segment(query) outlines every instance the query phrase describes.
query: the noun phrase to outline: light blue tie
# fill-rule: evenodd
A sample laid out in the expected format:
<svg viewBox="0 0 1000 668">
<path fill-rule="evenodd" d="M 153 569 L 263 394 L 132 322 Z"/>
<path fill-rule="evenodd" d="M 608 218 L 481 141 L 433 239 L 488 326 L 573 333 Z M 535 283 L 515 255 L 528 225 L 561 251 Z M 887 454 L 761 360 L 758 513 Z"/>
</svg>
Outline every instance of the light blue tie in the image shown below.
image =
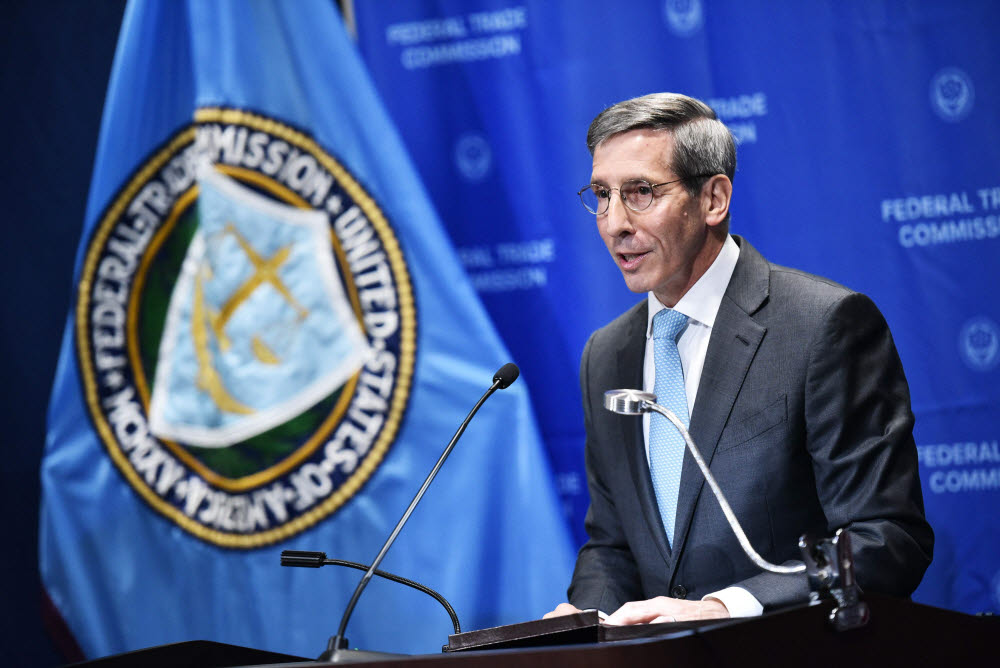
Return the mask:
<svg viewBox="0 0 1000 668">
<path fill-rule="evenodd" d="M 663 416 L 655 412 L 650 414 L 649 435 L 649 455 L 651 476 L 659 510 L 666 532 L 669 544 L 673 544 L 679 486 L 685 447 L 684 439 L 673 425 Z M 654 391 L 658 403 L 674 412 L 686 428 L 689 424 L 689 415 L 682 368 L 676 341 L 678 335 L 688 322 L 688 317 L 679 312 L 666 308 L 653 315 L 653 330 L 655 373 Z"/>
</svg>

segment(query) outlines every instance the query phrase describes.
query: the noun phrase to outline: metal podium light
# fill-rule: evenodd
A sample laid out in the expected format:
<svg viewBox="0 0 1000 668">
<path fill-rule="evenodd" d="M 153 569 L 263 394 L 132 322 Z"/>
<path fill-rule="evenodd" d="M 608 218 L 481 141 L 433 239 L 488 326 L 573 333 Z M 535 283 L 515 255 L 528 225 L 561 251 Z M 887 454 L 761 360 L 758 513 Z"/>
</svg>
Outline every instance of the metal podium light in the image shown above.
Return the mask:
<svg viewBox="0 0 1000 668">
<path fill-rule="evenodd" d="M 792 574 L 806 572 L 806 565 L 786 566 L 775 565 L 763 559 L 753 548 L 722 492 L 686 428 L 673 412 L 656 403 L 656 398 L 654 394 L 631 389 L 606 390 L 604 397 L 604 407 L 611 412 L 626 415 L 639 415 L 649 412 L 656 412 L 670 421 L 682 435 L 687 447 L 713 492 L 733 532 L 747 556 L 761 569 L 780 574 Z"/>
</svg>

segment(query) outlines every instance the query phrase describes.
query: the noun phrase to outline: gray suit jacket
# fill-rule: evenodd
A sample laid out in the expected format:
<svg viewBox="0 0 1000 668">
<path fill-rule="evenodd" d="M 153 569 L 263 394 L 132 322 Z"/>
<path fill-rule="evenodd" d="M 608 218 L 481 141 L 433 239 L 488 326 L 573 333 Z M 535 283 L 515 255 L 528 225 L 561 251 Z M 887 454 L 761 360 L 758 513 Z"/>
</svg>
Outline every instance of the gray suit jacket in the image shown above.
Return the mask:
<svg viewBox="0 0 1000 668">
<path fill-rule="evenodd" d="M 768 263 L 749 243 L 735 236 L 742 251 L 714 325 L 689 429 L 755 549 L 773 564 L 798 560 L 798 538 L 805 532 L 827 535 L 844 526 L 850 533 L 860 587 L 906 597 L 917 587 L 931 559 L 934 535 L 924 516 L 908 388 L 887 324 L 869 298 L 822 278 Z M 603 408 L 603 392 L 618 388 L 641 388 L 647 311 L 645 300 L 591 336 L 582 358 L 581 375 L 586 431 L 586 465 L 591 503 L 586 520 L 589 541 L 581 548 L 568 597 L 576 607 L 615 611 L 622 603 L 665 595 L 694 599 L 731 585 L 743 586 L 768 609 L 808 599 L 806 576 L 763 573 L 745 556 L 689 452 L 684 455 L 673 550 L 668 545 L 657 508 L 646 459 L 640 418 L 612 414 Z"/>
</svg>

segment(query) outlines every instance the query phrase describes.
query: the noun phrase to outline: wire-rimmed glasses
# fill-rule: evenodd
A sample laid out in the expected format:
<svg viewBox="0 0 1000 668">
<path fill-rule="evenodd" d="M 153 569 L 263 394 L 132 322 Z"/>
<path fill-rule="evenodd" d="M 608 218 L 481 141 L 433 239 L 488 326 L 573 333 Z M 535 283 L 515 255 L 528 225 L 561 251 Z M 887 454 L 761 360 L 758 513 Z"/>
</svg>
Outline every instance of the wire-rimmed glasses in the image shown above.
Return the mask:
<svg viewBox="0 0 1000 668">
<path fill-rule="evenodd" d="M 612 191 L 617 190 L 624 204 L 633 211 L 640 212 L 649 207 L 652 202 L 654 192 L 654 188 L 685 180 L 686 179 L 677 179 L 661 183 L 652 184 L 643 179 L 632 179 L 622 183 L 620 187 L 614 188 L 595 183 L 588 184 L 578 191 L 578 195 L 585 208 L 591 213 L 598 215 L 604 214 L 609 209 Z"/>
</svg>

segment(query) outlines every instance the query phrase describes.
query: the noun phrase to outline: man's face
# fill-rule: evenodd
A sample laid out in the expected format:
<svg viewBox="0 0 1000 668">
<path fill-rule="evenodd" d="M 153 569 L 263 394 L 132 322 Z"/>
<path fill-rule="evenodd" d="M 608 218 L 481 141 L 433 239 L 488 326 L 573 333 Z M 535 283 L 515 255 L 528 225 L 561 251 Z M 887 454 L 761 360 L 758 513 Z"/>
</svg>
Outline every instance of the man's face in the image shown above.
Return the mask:
<svg viewBox="0 0 1000 668">
<path fill-rule="evenodd" d="M 635 292 L 653 292 L 662 303 L 672 307 L 710 265 L 718 250 L 710 241 L 709 227 L 704 221 L 698 198 L 690 196 L 681 182 L 655 187 L 652 203 L 639 213 L 626 207 L 616 189 L 612 194 L 609 209 L 596 217 L 599 231 L 608 249 L 623 275 L 628 288 Z M 674 147 L 673 136 L 667 131 L 635 130 L 610 137 L 594 150 L 591 182 L 617 189 L 629 179 L 642 179 L 653 185 L 678 179 L 670 165 Z"/>
</svg>

